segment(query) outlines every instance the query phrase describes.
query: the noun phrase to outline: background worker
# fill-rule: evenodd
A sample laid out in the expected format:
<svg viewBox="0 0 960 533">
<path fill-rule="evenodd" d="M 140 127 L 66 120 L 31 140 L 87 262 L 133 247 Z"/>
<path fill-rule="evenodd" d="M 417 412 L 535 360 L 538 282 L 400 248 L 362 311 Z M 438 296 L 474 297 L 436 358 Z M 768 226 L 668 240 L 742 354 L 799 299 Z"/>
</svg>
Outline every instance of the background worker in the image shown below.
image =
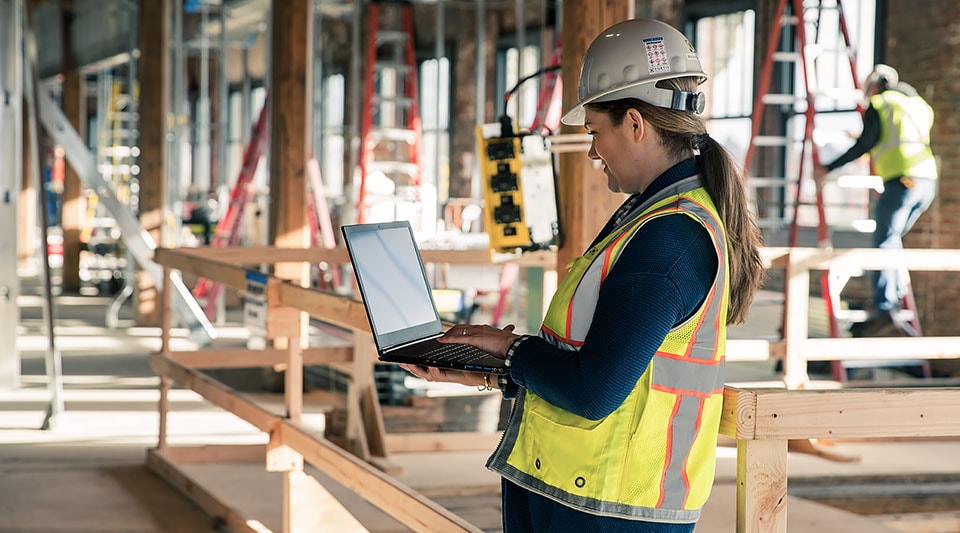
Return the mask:
<svg viewBox="0 0 960 533">
<path fill-rule="evenodd" d="M 930 133 L 934 120 L 933 110 L 912 86 L 899 80 L 898 72 L 890 66 L 879 64 L 865 80 L 864 89 L 869 102 L 863 117 L 863 132 L 853 146 L 830 164 L 815 166 L 814 177 L 819 186 L 829 172 L 855 160 L 869 152 L 871 156 L 874 170 L 883 180 L 883 190 L 873 207 L 873 217 L 876 223 L 873 239 L 874 247 L 889 249 L 903 249 L 902 238 L 932 203 L 936 194 L 937 165 L 930 147 Z M 898 318 L 897 313 L 907 289 L 901 279 L 901 269 L 893 268 L 873 273 L 872 311 L 868 321 L 850 328 L 854 336 L 919 335 L 918 331 L 908 322 Z"/>
<path fill-rule="evenodd" d="M 504 358 L 510 374 L 502 377 L 405 365 L 407 370 L 428 380 L 498 388 L 516 401 L 502 440 L 486 466 L 502 476 L 503 520 L 505 533 L 604 531 L 658 533 L 691 533 L 713 485 L 716 447 L 722 403 L 727 325 L 743 322 L 764 273 L 759 253 L 760 234 L 748 208 L 742 172 L 726 150 L 707 134 L 702 117 L 703 97 L 696 87 L 707 79 L 694 49 L 679 30 L 656 20 L 628 20 L 606 29 L 588 48 L 581 68 L 577 105 L 562 118 L 567 125 L 583 125 L 593 140 L 588 156 L 601 164 L 610 191 L 629 194 L 583 255 L 571 263 L 550 304 L 538 336 L 514 335 L 511 328 L 458 324 L 440 340 L 470 344 Z"/>
</svg>

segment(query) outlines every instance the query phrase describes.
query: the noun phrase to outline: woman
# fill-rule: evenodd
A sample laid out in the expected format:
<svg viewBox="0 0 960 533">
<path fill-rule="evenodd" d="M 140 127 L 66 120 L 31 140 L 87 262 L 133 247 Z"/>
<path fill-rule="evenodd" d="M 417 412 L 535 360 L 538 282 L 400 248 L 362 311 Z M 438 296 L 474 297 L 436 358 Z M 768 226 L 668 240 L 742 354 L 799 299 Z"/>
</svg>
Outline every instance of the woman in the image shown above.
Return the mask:
<svg viewBox="0 0 960 533">
<path fill-rule="evenodd" d="M 505 358 L 510 375 L 498 377 L 404 365 L 407 370 L 425 379 L 499 388 L 516 402 L 501 443 L 486 464 L 502 476 L 504 530 L 508 533 L 534 531 L 592 531 L 691 532 L 713 485 L 716 443 L 722 402 L 726 325 L 743 322 L 763 272 L 759 253 L 760 233 L 749 215 L 741 172 L 726 151 L 706 133 L 702 118 L 703 95 L 695 90 L 706 78 L 693 47 L 678 30 L 655 20 L 629 20 L 605 30 L 589 47 L 581 70 L 577 105 L 562 118 L 565 124 L 582 124 L 593 138 L 589 156 L 601 163 L 611 191 L 630 194 L 584 254 L 572 263 L 558 287 L 537 337 L 513 335 L 512 329 L 458 324 L 441 341 L 472 344 Z"/>
</svg>

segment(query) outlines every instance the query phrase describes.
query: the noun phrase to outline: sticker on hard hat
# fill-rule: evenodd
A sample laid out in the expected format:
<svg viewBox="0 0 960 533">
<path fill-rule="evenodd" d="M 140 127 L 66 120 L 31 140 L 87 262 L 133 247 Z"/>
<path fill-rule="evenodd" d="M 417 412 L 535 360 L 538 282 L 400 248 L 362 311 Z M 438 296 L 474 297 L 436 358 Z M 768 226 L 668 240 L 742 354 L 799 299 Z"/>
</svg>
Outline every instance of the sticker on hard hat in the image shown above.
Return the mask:
<svg viewBox="0 0 960 533">
<path fill-rule="evenodd" d="M 650 74 L 662 73 L 671 71 L 670 65 L 664 42 L 663 36 L 642 39 L 645 45 L 649 69 Z"/>
</svg>

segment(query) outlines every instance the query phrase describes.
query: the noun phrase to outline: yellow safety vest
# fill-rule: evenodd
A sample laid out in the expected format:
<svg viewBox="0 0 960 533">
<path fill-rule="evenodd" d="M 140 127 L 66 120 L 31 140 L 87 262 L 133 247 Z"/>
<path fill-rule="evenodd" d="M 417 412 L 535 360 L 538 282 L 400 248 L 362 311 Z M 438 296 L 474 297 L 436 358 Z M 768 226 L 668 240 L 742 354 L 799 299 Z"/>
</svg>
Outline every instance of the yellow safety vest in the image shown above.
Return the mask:
<svg viewBox="0 0 960 533">
<path fill-rule="evenodd" d="M 718 428 L 721 415 L 728 298 L 728 269 L 724 231 L 716 209 L 696 175 L 667 188 L 638 208 L 630 218 L 575 262 L 555 293 L 542 326 L 540 337 L 564 350 L 579 350 L 590 326 L 602 282 L 623 249 L 644 223 L 658 216 L 692 216 L 709 231 L 717 253 L 719 266 L 713 289 L 695 315 L 670 331 L 631 393 L 617 409 L 602 420 L 588 420 L 553 405 L 528 390 L 520 394 L 500 444 L 486 465 L 514 483 L 571 507 L 593 514 L 663 522 L 687 523 L 696 521 L 713 485 Z"/>
<path fill-rule="evenodd" d="M 919 96 L 910 96 L 894 90 L 889 90 L 871 97 L 871 104 L 878 112 L 880 119 L 880 140 L 870 152 L 873 159 L 874 171 L 886 181 L 903 176 L 937 179 L 937 163 L 930 148 L 930 132 L 933 126 L 934 116 L 932 108 Z"/>
</svg>

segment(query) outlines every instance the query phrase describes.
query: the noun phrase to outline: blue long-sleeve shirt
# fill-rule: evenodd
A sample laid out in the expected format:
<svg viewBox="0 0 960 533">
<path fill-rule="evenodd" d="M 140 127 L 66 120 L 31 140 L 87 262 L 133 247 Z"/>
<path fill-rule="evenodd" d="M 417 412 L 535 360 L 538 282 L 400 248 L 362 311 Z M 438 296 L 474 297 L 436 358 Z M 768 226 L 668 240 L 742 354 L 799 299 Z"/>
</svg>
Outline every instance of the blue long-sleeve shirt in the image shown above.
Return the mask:
<svg viewBox="0 0 960 533">
<path fill-rule="evenodd" d="M 510 377 L 514 382 L 557 406 L 588 419 L 600 419 L 610 414 L 622 403 L 646 369 L 656 350 L 671 329 L 695 312 L 707 295 L 714 281 L 718 264 L 715 250 L 707 230 L 696 220 L 684 215 L 656 217 L 645 223 L 626 246 L 617 262 L 601 285 L 594 317 L 579 352 L 561 350 L 538 338 L 532 337 L 519 343 L 511 358 Z M 655 180 L 642 194 L 641 201 L 668 186 L 697 172 L 692 159 L 680 163 Z"/>
</svg>

